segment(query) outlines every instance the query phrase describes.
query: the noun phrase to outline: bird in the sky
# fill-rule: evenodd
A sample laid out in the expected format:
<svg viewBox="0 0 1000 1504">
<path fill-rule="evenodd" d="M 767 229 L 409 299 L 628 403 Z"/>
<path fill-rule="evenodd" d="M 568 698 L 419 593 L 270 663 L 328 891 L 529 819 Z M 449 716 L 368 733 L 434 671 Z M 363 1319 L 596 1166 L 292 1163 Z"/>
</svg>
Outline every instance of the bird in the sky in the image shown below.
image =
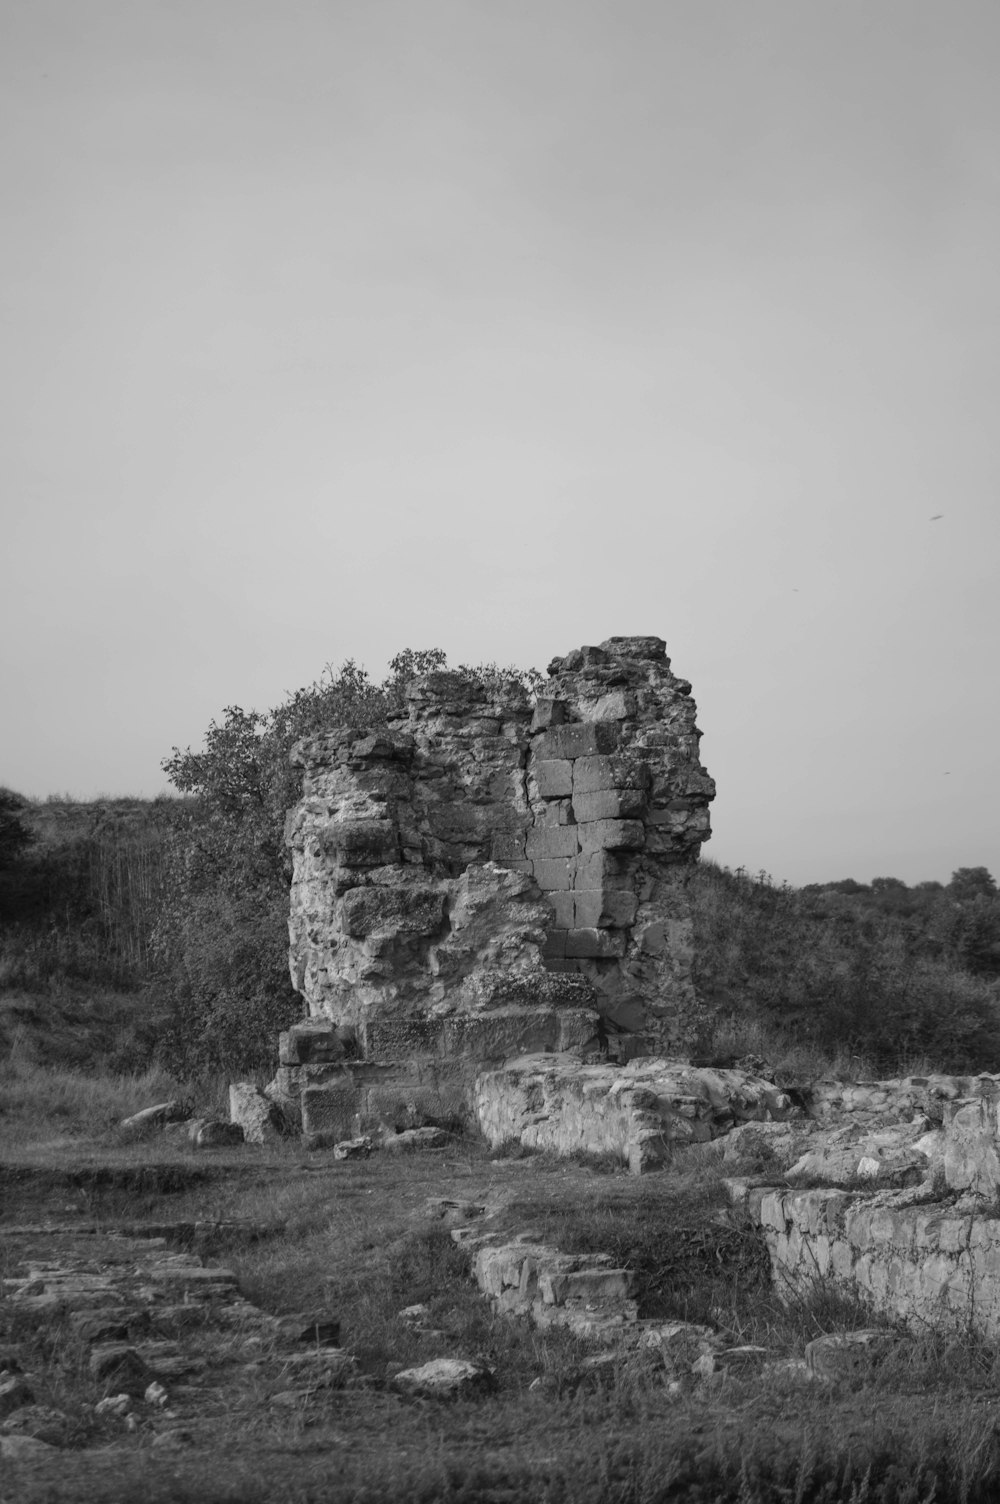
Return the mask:
<svg viewBox="0 0 1000 1504">
<path fill-rule="evenodd" d="M 934 514 L 929 520 L 933 521 L 938 520 L 942 518 L 944 514 Z"/>
</svg>

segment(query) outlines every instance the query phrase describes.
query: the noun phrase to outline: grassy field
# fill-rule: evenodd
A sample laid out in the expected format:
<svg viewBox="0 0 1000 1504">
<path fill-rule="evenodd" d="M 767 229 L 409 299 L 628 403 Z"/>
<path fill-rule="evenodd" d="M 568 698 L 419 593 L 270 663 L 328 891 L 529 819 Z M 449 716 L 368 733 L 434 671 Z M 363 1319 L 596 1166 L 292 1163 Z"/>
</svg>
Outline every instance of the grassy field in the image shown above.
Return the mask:
<svg viewBox="0 0 1000 1504">
<path fill-rule="evenodd" d="M 89 1373 L 85 1351 L 68 1325 L 20 1325 L 11 1302 L 4 1304 L 0 1351 L 13 1343 L 39 1399 L 69 1417 L 68 1445 L 30 1464 L 6 1463 L 0 1486 L 2 1504 L 192 1501 L 379 1501 L 568 1501 L 654 1504 L 658 1501 L 883 1501 L 995 1499 L 1000 1471 L 995 1354 L 973 1342 L 923 1338 L 839 1388 L 809 1381 L 798 1368 L 676 1376 L 653 1351 L 588 1370 L 586 1343 L 494 1314 L 469 1276 L 467 1260 L 427 1203 L 443 1196 L 499 1206 L 498 1226 L 536 1229 L 564 1251 L 600 1248 L 637 1269 L 641 1313 L 711 1321 L 739 1343 L 764 1346 L 768 1361 L 796 1358 L 815 1335 L 869 1324 L 869 1314 L 819 1286 L 807 1300 L 784 1306 L 771 1288 L 758 1235 L 729 1211 L 723 1185 L 708 1163 L 636 1180 L 600 1166 L 535 1157 L 494 1160 L 477 1141 L 457 1139 L 445 1150 L 343 1163 L 291 1144 L 199 1153 L 155 1139 L 126 1146 L 110 1125 L 168 1082 L 150 1078 L 73 1082 L 72 1073 L 21 1075 L 18 1095 L 7 1072 L 0 1130 L 3 1275 L 12 1279 L 27 1261 L 78 1260 L 91 1270 L 134 1257 L 135 1245 L 115 1234 L 123 1224 L 174 1225 L 167 1244 L 231 1268 L 244 1295 L 269 1313 L 323 1312 L 340 1317 L 343 1345 L 358 1359 L 358 1381 L 282 1401 L 288 1381 L 265 1367 L 215 1360 L 189 1395 L 165 1411 L 138 1404 L 133 1430 L 93 1409 L 105 1391 Z M 449 1402 L 404 1398 L 390 1384 L 399 1368 L 452 1355 L 485 1363 L 495 1375 L 491 1390 L 473 1401 Z M 418 1301 L 430 1308 L 420 1330 L 399 1314 Z M 62 1103 L 61 1131 L 51 1133 L 54 1102 Z M 60 1227 L 59 1233 L 14 1231 L 41 1224 Z"/>
</svg>

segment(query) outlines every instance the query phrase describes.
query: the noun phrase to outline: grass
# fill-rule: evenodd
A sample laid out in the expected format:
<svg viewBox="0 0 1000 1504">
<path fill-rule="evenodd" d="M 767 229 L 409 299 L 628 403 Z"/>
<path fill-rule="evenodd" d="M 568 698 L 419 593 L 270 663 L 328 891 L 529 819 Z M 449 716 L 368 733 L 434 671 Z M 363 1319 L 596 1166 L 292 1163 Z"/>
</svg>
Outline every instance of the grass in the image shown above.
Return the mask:
<svg viewBox="0 0 1000 1504">
<path fill-rule="evenodd" d="M 115 1504 L 140 1498 L 152 1504 L 262 1504 L 277 1494 L 290 1504 L 515 1501 L 633 1504 L 776 1504 L 789 1499 L 889 1504 L 986 1500 L 997 1487 L 997 1357 L 988 1346 L 926 1335 L 838 1390 L 805 1384 L 796 1373 L 743 1377 L 722 1373 L 672 1389 L 661 1359 L 648 1352 L 588 1372 L 588 1347 L 562 1332 L 541 1334 L 526 1322 L 497 1317 L 470 1280 L 466 1260 L 441 1223 L 428 1219 L 427 1199 L 438 1196 L 502 1203 L 509 1227 L 534 1226 L 564 1251 L 599 1249 L 637 1269 L 645 1309 L 711 1320 L 778 1357 L 796 1354 L 817 1333 L 870 1324 L 870 1313 L 822 1285 L 796 1304 L 781 1304 L 766 1281 L 752 1230 L 734 1219 L 717 1176 L 704 1168 L 636 1179 L 542 1156 L 498 1163 L 471 1140 L 439 1153 L 340 1164 L 296 1145 L 173 1159 L 153 1140 L 119 1151 L 93 1142 L 84 1214 L 111 1227 L 115 1218 L 253 1220 L 272 1230 L 255 1240 L 221 1227 L 201 1250 L 236 1271 L 243 1293 L 271 1312 L 329 1312 L 342 1318 L 343 1339 L 375 1387 L 324 1392 L 281 1409 L 253 1373 L 222 1395 L 223 1410 L 190 1417 L 191 1441 L 178 1449 L 151 1447 L 150 1421 L 129 1437 L 117 1423 L 95 1421 L 84 1356 L 64 1334 L 29 1333 L 26 1358 L 43 1398 L 71 1416 L 71 1447 L 17 1478 L 17 1504 Z M 494 1392 L 474 1401 L 446 1404 L 401 1399 L 385 1383 L 397 1369 L 444 1355 L 480 1359 L 496 1373 Z M 52 1153 L 3 1207 L 23 1219 L 28 1195 L 40 1211 L 77 1190 L 79 1173 Z M 128 1246 L 91 1238 L 91 1258 L 128 1257 Z M 400 1310 L 419 1301 L 430 1308 L 421 1330 L 400 1318 Z M 5 1274 L 24 1256 L 23 1242 L 4 1239 Z M 124 1086 L 105 1087 L 117 1113 Z"/>
<path fill-rule="evenodd" d="M 182 1084 L 160 1067 L 152 1066 L 138 1072 L 109 1073 L 39 1065 L 14 1046 L 0 1063 L 0 1124 L 6 1149 L 47 1143 L 54 1150 L 75 1142 L 116 1143 L 120 1121 L 152 1103 L 176 1100 L 198 1107 L 200 1114 L 228 1117 L 227 1084 L 217 1079 Z"/>
</svg>

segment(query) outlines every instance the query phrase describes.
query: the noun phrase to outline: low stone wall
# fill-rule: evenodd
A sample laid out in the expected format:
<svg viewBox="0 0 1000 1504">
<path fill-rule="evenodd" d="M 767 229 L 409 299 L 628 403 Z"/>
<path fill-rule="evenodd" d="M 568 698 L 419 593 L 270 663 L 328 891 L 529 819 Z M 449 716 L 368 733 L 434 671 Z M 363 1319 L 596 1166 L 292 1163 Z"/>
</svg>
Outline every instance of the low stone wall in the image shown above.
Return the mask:
<svg viewBox="0 0 1000 1504">
<path fill-rule="evenodd" d="M 765 1236 L 777 1285 L 788 1290 L 804 1292 L 818 1280 L 829 1280 L 868 1299 L 876 1309 L 914 1323 L 944 1329 L 972 1329 L 988 1339 L 1000 1337 L 1000 1217 L 985 1215 L 978 1205 L 955 1206 L 940 1202 L 915 1203 L 911 1192 L 881 1193 L 871 1196 L 830 1188 L 790 1191 L 762 1190 L 748 1193 L 749 1208 L 758 1217 Z"/>
<path fill-rule="evenodd" d="M 984 1074 L 974 1077 L 939 1076 L 835 1087 L 810 1094 L 818 1107 L 804 1153 L 793 1164 L 787 1161 L 803 1148 L 803 1136 L 765 1132 L 775 1150 L 785 1185 L 753 1188 L 747 1181 L 730 1181 L 734 1198 L 743 1203 L 763 1229 L 777 1286 L 791 1292 L 805 1292 L 818 1281 L 828 1281 L 869 1301 L 876 1311 L 936 1329 L 971 1330 L 990 1340 L 1000 1335 L 1000 1077 Z M 828 1184 L 788 1189 L 795 1180 L 826 1180 Z M 838 1116 L 845 1106 L 857 1109 L 860 1122 Z M 750 1147 L 745 1129 L 735 1139 Z"/>
</svg>

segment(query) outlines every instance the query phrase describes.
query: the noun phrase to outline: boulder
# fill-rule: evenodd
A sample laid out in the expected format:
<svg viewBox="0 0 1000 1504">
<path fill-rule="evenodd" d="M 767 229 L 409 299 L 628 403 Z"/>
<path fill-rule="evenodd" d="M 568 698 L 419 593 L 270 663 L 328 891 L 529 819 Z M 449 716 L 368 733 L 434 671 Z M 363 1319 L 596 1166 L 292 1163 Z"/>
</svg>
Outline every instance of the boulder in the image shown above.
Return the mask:
<svg viewBox="0 0 1000 1504">
<path fill-rule="evenodd" d="M 43 1440 L 26 1435 L 4 1434 L 0 1436 L 0 1458 L 10 1461 L 36 1461 L 56 1454 L 56 1448 Z"/>
<path fill-rule="evenodd" d="M 334 1159 L 341 1161 L 359 1158 L 367 1158 L 372 1151 L 372 1141 L 369 1137 L 365 1136 L 339 1142 L 333 1147 Z"/>
<path fill-rule="evenodd" d="M 431 1127 L 404 1130 L 395 1134 L 387 1134 L 382 1141 L 382 1148 L 391 1152 L 399 1152 L 407 1150 L 445 1148 L 452 1142 L 453 1136 L 443 1129 Z"/>
<path fill-rule="evenodd" d="M 121 1131 L 137 1135 L 150 1130 L 161 1128 L 168 1123 L 183 1120 L 188 1114 L 182 1103 L 172 1100 L 145 1108 L 121 1121 L 120 1126 Z"/>
<path fill-rule="evenodd" d="M 453 1358 L 434 1359 L 422 1366 L 399 1371 L 391 1381 L 394 1388 L 407 1394 L 449 1399 L 481 1393 L 492 1387 L 492 1372 L 480 1364 Z"/>
<path fill-rule="evenodd" d="M 242 1129 L 244 1140 L 250 1144 L 261 1145 L 278 1140 L 284 1131 L 284 1124 L 280 1110 L 254 1083 L 239 1082 L 230 1084 L 229 1091 L 230 1123 Z"/>
<path fill-rule="evenodd" d="M 847 1332 L 826 1334 L 810 1341 L 804 1351 L 805 1362 L 813 1375 L 828 1382 L 836 1382 L 853 1378 L 869 1369 L 907 1340 L 901 1334 L 881 1329 L 865 1328 Z"/>
<path fill-rule="evenodd" d="M 197 1149 L 233 1147 L 244 1143 L 244 1130 L 239 1123 L 224 1123 L 213 1119 L 199 1122 L 192 1136 L 191 1141 Z"/>
<path fill-rule="evenodd" d="M 46 1443 L 51 1446 L 60 1446 L 66 1441 L 70 1427 L 68 1417 L 60 1411 L 43 1405 L 29 1404 L 15 1411 L 4 1421 L 0 1430 L 5 1435 L 15 1435 L 29 1437 Z"/>
</svg>

